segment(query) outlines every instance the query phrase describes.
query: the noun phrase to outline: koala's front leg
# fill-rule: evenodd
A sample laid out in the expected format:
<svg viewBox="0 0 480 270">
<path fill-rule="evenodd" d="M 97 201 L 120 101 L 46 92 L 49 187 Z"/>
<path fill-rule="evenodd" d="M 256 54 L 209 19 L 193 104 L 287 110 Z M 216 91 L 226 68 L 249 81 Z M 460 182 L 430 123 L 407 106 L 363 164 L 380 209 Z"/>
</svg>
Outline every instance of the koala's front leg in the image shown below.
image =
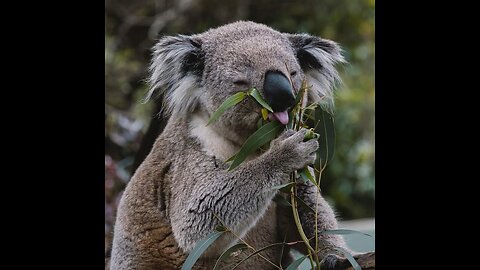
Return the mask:
<svg viewBox="0 0 480 270">
<path fill-rule="evenodd" d="M 180 246 L 184 251 L 189 252 L 197 242 L 214 230 L 219 223 L 215 215 L 229 228 L 241 235 L 245 234 L 265 212 L 276 192 L 272 187 L 289 181 L 289 176 L 292 171 L 313 163 L 315 159 L 315 150 L 319 147 L 316 140 L 303 141 L 306 131 L 305 129 L 298 132 L 290 131 L 285 132 L 278 138 L 272 141 L 269 150 L 255 159 L 245 162 L 234 171 L 228 172 L 225 165 L 216 167 L 212 165 L 210 160 L 208 165 L 205 158 L 202 162 L 193 164 L 182 170 L 182 178 L 190 181 L 173 181 L 180 184 L 174 187 L 174 197 L 172 193 L 172 211 L 176 212 L 171 216 L 172 230 Z M 229 244 L 231 240 L 224 237 L 214 244 L 220 249 Z M 212 247 L 209 252 L 216 252 L 208 255 L 217 255 L 216 248 Z"/>
</svg>

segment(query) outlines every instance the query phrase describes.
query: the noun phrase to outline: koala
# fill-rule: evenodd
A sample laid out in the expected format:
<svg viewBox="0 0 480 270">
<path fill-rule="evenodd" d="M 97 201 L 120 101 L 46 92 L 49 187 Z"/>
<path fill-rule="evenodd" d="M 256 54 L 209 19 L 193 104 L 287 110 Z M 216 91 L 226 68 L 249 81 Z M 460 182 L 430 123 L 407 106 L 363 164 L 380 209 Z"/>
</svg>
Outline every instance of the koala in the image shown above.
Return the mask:
<svg viewBox="0 0 480 270">
<path fill-rule="evenodd" d="M 273 109 L 271 120 L 288 123 L 288 110 L 294 104 L 296 92 L 305 78 L 311 89 L 308 93 L 309 102 L 321 101 L 333 105 L 333 89 L 339 77 L 334 65 L 345 62 L 338 44 L 332 41 L 306 34 L 281 33 L 265 25 L 246 21 L 237 21 L 199 34 L 162 37 L 154 47 L 149 79 L 150 87 L 146 100 L 160 94 L 164 97 L 165 113 L 170 115 L 167 125 L 156 141 L 150 153 L 136 171 L 125 189 L 118 207 L 111 254 L 110 269 L 180 269 L 186 258 L 197 242 L 215 230 L 220 221 L 237 235 L 257 249 L 276 242 L 300 240 L 290 209 L 272 200 L 278 191 L 271 187 L 289 182 L 291 172 L 314 163 L 318 143 L 315 139 L 303 141 L 306 130 L 284 132 L 271 142 L 267 150 L 252 156 L 233 171 L 227 171 L 228 165 L 224 162 L 239 150 L 248 137 L 257 129 L 256 123 L 261 118 L 260 107 L 250 98 L 227 110 L 214 124 L 207 125 L 209 118 L 225 99 L 235 93 L 256 87 Z M 337 221 L 333 210 L 310 182 L 298 186 L 298 196 L 309 206 L 318 208 L 318 230 L 337 229 Z M 349 264 L 335 248 L 348 249 L 342 236 L 318 234 L 319 256 L 323 263 L 321 269 L 341 269 Z M 271 263 L 286 267 L 292 259 L 287 246 L 284 251 L 279 247 L 265 250 L 261 254 L 264 258 L 254 255 L 237 269 L 277 269 Z M 195 265 L 195 269 L 212 269 L 218 256 L 231 245 L 238 243 L 238 239 L 230 233 L 225 233 L 206 250 Z M 314 237 L 315 217 L 313 213 L 300 210 L 300 218 L 307 237 Z M 227 269 L 248 255 L 248 251 L 222 264 Z M 306 253 L 302 244 L 290 246 Z"/>
</svg>

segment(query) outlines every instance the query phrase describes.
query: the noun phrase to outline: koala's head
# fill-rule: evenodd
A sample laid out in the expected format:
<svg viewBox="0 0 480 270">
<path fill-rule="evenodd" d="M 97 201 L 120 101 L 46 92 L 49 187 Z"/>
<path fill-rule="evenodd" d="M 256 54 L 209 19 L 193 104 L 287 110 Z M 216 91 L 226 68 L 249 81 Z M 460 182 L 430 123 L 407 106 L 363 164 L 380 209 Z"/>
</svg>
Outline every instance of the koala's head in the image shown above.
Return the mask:
<svg viewBox="0 0 480 270">
<path fill-rule="evenodd" d="M 196 110 L 209 116 L 218 108 L 223 101 L 235 93 L 256 87 L 273 109 L 278 120 L 285 121 L 285 113 L 294 103 L 296 92 L 300 89 L 303 78 L 307 80 L 307 85 L 311 87 L 309 91 L 309 101 L 333 105 L 333 88 L 339 77 L 334 65 L 338 62 L 344 62 L 340 48 L 335 42 L 306 34 L 295 34 L 281 33 L 261 24 L 250 22 L 240 21 L 209 30 L 203 33 L 190 36 L 182 35 L 162 37 L 155 46 L 150 69 L 150 90 L 146 98 L 148 100 L 156 90 L 164 95 L 166 112 L 175 117 L 187 117 Z M 226 111 L 213 126 L 222 130 L 225 136 L 234 141 L 240 142 L 255 130 L 257 121 L 260 117 L 260 107 L 251 99 L 247 99 L 238 105 Z"/>
</svg>

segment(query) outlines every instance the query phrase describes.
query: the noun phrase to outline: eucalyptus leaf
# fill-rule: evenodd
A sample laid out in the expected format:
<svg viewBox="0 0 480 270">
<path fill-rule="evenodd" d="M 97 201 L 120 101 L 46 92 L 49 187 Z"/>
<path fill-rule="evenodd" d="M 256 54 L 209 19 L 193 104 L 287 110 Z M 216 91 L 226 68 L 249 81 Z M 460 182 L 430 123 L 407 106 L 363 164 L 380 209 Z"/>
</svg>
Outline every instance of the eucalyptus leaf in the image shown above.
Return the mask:
<svg viewBox="0 0 480 270">
<path fill-rule="evenodd" d="M 299 170 L 299 174 L 304 181 L 304 182 L 309 181 L 313 183 L 315 185 L 317 185 L 317 183 L 315 179 L 311 174 L 308 168 L 309 167 L 302 168 L 304 169 Z"/>
<path fill-rule="evenodd" d="M 265 120 L 262 119 L 264 118 L 259 118 L 259 120 L 258 120 L 256 125 L 257 127 L 258 130 L 262 125 L 263 127 L 263 125 L 265 121 Z"/>
<path fill-rule="evenodd" d="M 327 230 L 321 231 L 318 233 L 323 234 L 337 234 L 341 235 L 354 234 L 360 234 L 368 236 L 373 238 L 373 236 L 369 234 L 354 230 L 344 229 L 333 229 L 331 230 Z"/>
<path fill-rule="evenodd" d="M 293 112 L 291 111 L 288 112 L 289 118 L 289 122 L 287 124 L 287 128 L 289 129 L 293 129 L 294 123 L 294 121 Z"/>
<path fill-rule="evenodd" d="M 273 139 L 277 137 L 278 133 L 282 130 L 284 126 L 280 122 L 276 121 L 272 121 L 264 125 L 249 137 L 239 151 L 235 156 L 228 170 L 230 171 L 238 166 L 252 153 Z"/>
<path fill-rule="evenodd" d="M 207 237 L 197 242 L 197 243 L 193 249 L 189 254 L 189 255 L 182 266 L 181 270 L 190 270 L 198 259 L 209 246 L 225 232 L 226 231 L 215 231 L 211 233 L 207 236 Z"/>
<path fill-rule="evenodd" d="M 332 158 L 334 153 L 335 141 L 335 133 L 333 116 L 324 110 L 323 110 L 321 106 L 317 106 L 315 110 L 315 121 L 316 123 L 315 132 L 319 134 L 318 143 L 319 141 L 319 148 L 317 151 L 317 159 L 315 162 L 315 166 L 319 171 L 323 169 L 326 165 Z"/>
<path fill-rule="evenodd" d="M 217 260 L 214 266 L 213 270 L 216 270 L 219 265 L 219 262 L 222 261 L 229 259 L 231 254 L 236 251 L 241 250 L 247 249 L 248 247 L 247 245 L 243 243 L 239 243 L 239 244 L 234 245 L 229 248 L 223 252 Z"/>
<path fill-rule="evenodd" d="M 207 124 L 207 126 L 214 122 L 228 109 L 234 106 L 242 101 L 247 95 L 247 93 L 243 92 L 239 92 L 235 94 L 226 99 L 212 115 Z"/>
<path fill-rule="evenodd" d="M 268 110 L 264 108 L 261 109 L 262 118 L 263 120 L 267 120 L 268 118 Z"/>
<path fill-rule="evenodd" d="M 234 160 L 236 158 L 236 154 L 232 156 L 225 161 L 225 162 L 229 162 Z"/>
<path fill-rule="evenodd" d="M 254 88 L 250 91 L 250 95 L 264 108 L 271 112 L 273 112 L 273 110 L 266 102 L 260 94 L 258 90 L 255 88 Z"/>
<path fill-rule="evenodd" d="M 296 270 L 300 265 L 308 256 L 306 255 L 298 259 L 289 265 L 285 270 Z"/>
<path fill-rule="evenodd" d="M 295 182 L 290 182 L 288 183 L 274 186 L 270 189 L 279 190 L 286 193 L 290 193 L 290 190 L 293 185 L 295 185 Z"/>
<path fill-rule="evenodd" d="M 351 264 L 354 269 L 357 270 L 362 270 L 361 267 L 356 261 L 350 253 L 346 250 L 340 247 L 336 247 L 335 250 L 342 252 Z"/>
</svg>

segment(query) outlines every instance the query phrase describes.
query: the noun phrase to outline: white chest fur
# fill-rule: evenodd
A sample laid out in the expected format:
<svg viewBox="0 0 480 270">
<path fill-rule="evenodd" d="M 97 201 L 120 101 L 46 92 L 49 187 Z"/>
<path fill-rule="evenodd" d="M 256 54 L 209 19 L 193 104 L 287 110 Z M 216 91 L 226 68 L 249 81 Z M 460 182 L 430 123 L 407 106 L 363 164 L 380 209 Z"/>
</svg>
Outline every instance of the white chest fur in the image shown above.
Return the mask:
<svg viewBox="0 0 480 270">
<path fill-rule="evenodd" d="M 207 154 L 212 155 L 222 160 L 225 160 L 236 154 L 239 149 L 239 147 L 235 145 L 230 141 L 216 132 L 213 128 L 207 125 L 208 119 L 205 115 L 198 113 L 194 113 L 191 118 L 189 124 L 189 132 L 191 136 L 198 138 L 198 139 L 203 147 L 203 149 Z"/>
</svg>

